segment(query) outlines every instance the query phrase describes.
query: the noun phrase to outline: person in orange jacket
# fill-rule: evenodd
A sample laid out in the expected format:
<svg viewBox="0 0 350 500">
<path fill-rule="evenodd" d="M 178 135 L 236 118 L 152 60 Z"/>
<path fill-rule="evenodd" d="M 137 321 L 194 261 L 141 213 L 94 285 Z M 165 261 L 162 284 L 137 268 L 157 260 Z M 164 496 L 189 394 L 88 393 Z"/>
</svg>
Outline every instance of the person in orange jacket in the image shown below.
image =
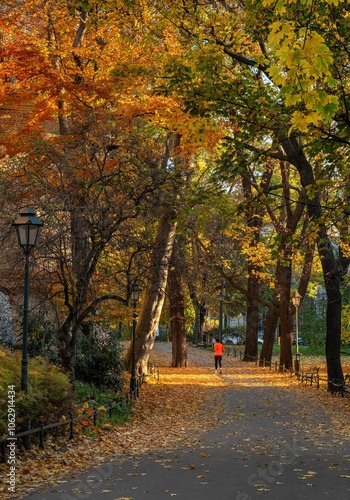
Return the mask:
<svg viewBox="0 0 350 500">
<path fill-rule="evenodd" d="M 224 345 L 222 344 L 218 338 L 217 338 L 213 348 L 214 350 L 215 368 L 215 372 L 217 372 L 217 369 L 219 365 L 220 373 L 222 373 L 222 356 L 225 349 Z"/>
</svg>

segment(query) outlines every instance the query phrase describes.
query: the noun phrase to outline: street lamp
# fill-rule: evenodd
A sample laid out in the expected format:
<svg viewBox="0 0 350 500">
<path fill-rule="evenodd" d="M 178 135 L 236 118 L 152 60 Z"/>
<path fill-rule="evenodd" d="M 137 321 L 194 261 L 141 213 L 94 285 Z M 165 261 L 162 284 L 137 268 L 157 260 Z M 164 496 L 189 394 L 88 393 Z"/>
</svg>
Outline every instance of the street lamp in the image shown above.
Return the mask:
<svg viewBox="0 0 350 500">
<path fill-rule="evenodd" d="M 24 297 L 23 324 L 22 358 L 21 373 L 21 390 L 27 393 L 28 389 L 28 310 L 29 288 L 29 255 L 31 251 L 35 246 L 40 227 L 43 223 L 35 214 L 35 213 L 31 208 L 27 207 L 21 210 L 18 218 L 14 221 L 13 226 L 15 226 L 19 243 L 23 250 L 25 255 L 25 274 Z"/>
<path fill-rule="evenodd" d="M 225 296 L 224 290 L 224 286 L 222 283 L 221 288 L 219 295 L 220 306 L 219 315 L 219 338 L 220 342 L 222 342 L 223 324 L 223 303 Z"/>
<path fill-rule="evenodd" d="M 298 311 L 300 304 L 302 296 L 299 294 L 297 290 L 292 298 L 292 304 L 294 305 L 296 313 L 295 314 L 296 343 L 296 351 L 295 370 L 297 374 L 298 374 L 300 370 L 300 364 L 299 345 L 299 341 L 298 320 Z"/>
<path fill-rule="evenodd" d="M 130 390 L 130 395 L 132 396 L 136 394 L 137 383 L 136 378 L 136 330 L 137 318 L 136 307 L 141 294 L 141 289 L 137 281 L 135 281 L 132 288 L 131 295 L 131 299 L 130 301 L 133 308 L 133 319 L 132 342 L 132 365 L 131 369 Z"/>
</svg>

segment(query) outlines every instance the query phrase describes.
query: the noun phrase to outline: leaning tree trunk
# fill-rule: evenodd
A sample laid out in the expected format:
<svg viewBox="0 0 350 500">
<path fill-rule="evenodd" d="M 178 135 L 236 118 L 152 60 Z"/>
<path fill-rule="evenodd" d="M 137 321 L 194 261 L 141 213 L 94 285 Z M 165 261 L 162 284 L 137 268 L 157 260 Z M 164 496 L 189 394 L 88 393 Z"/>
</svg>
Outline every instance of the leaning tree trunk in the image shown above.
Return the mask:
<svg viewBox="0 0 350 500">
<path fill-rule="evenodd" d="M 139 375 L 147 374 L 147 366 L 150 352 L 153 346 L 165 297 L 165 290 L 167 285 L 169 265 L 173 247 L 176 229 L 176 224 L 173 220 L 172 214 L 168 213 L 162 217 L 159 223 L 155 246 L 152 257 L 151 266 L 151 274 L 148 281 L 148 285 L 142 297 L 142 306 L 139 319 L 136 330 L 135 354 L 136 364 L 136 370 Z"/>
<path fill-rule="evenodd" d="M 176 201 L 179 195 L 179 175 L 182 174 L 175 169 L 173 175 L 176 187 L 173 191 L 169 191 L 162 193 L 164 200 L 167 205 L 159 221 L 155 244 L 151 257 L 150 274 L 148 278 L 148 284 L 142 298 L 142 305 L 139 320 L 136 329 L 135 354 L 136 372 L 140 375 L 146 375 L 149 355 L 154 343 L 165 297 L 165 293 L 168 279 L 169 267 L 174 245 L 177 224 L 175 219 L 176 217 Z M 170 134 L 167 139 L 166 148 L 161 167 L 165 171 L 169 166 L 169 160 L 176 168 L 178 164 L 177 151 L 180 144 L 180 134 Z M 129 365 L 130 364 L 132 345 L 130 345 L 128 353 Z"/>
<path fill-rule="evenodd" d="M 185 326 L 185 303 L 183 289 L 183 282 L 182 278 L 183 274 L 183 260 L 179 242 L 175 240 L 171 261 L 168 284 L 170 311 L 170 318 L 172 341 L 172 367 L 187 367 L 187 344 Z"/>
</svg>

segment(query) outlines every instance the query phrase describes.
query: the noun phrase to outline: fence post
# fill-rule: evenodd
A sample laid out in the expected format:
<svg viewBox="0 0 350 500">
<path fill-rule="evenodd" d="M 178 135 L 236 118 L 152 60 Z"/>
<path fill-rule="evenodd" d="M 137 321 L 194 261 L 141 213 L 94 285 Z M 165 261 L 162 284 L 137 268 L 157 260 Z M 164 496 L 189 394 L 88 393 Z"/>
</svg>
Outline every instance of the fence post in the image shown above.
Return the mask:
<svg viewBox="0 0 350 500">
<path fill-rule="evenodd" d="M 74 421 L 73 414 L 74 413 L 70 412 L 70 434 L 69 438 L 70 440 L 74 439 Z"/>
<path fill-rule="evenodd" d="M 30 434 L 29 434 L 22 436 L 22 442 L 25 449 L 26 450 L 30 450 L 31 446 L 30 445 L 31 438 Z M 31 427 L 31 422 L 29 418 L 27 417 L 26 416 L 22 429 L 24 431 L 30 431 Z"/>
<path fill-rule="evenodd" d="M 39 440 L 40 438 L 39 447 L 40 449 L 44 449 L 44 432 L 43 428 L 44 426 L 42 422 L 40 424 L 40 433 Z"/>
<path fill-rule="evenodd" d="M 93 405 L 94 412 L 93 415 L 93 424 L 96 428 L 97 422 L 97 410 L 96 405 Z"/>
</svg>

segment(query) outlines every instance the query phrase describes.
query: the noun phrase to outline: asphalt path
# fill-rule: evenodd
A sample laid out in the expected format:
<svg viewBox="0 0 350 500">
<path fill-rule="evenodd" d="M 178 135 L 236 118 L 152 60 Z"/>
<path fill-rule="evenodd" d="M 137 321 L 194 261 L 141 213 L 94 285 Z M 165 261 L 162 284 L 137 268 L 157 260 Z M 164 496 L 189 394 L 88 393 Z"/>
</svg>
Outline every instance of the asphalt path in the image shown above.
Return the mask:
<svg viewBox="0 0 350 500">
<path fill-rule="evenodd" d="M 215 430 L 203 434 L 197 444 L 190 448 L 184 446 L 177 449 L 161 450 L 137 456 L 116 456 L 111 460 L 73 478 L 63 478 L 53 486 L 47 485 L 40 490 L 23 497 L 27 500 L 164 500 L 171 498 L 186 500 L 241 500 L 262 499 L 275 500 L 317 499 L 350 500 L 350 441 L 343 431 L 334 422 L 334 417 L 320 401 L 307 398 L 306 390 L 317 391 L 313 388 L 301 390 L 269 385 L 257 379 L 238 384 L 233 370 L 226 374 L 221 376 L 228 384 L 225 407 Z M 334 405 L 338 405 L 338 399 L 334 398 Z"/>
</svg>

